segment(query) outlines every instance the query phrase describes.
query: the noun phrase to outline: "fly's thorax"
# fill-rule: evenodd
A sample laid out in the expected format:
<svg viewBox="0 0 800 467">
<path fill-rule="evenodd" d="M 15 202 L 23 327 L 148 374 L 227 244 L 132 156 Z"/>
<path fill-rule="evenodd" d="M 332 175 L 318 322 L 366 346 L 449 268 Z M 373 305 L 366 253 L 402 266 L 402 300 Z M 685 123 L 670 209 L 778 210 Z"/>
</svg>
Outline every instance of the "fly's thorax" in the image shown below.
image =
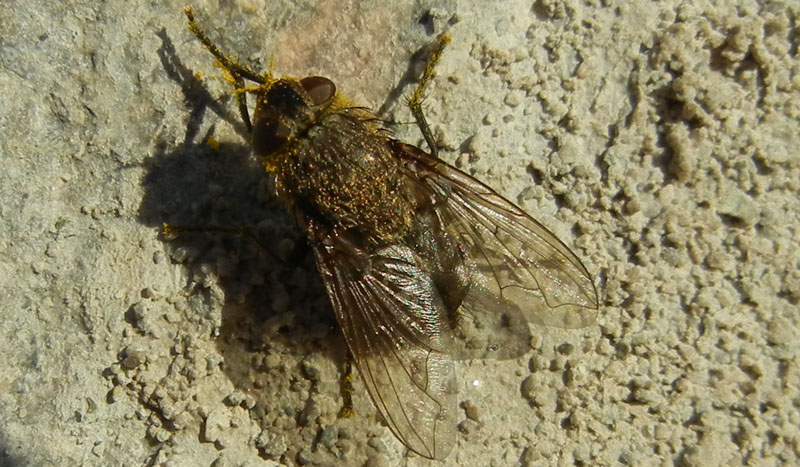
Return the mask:
<svg viewBox="0 0 800 467">
<path fill-rule="evenodd" d="M 284 163 L 280 165 L 277 174 L 287 193 L 306 216 L 315 217 L 319 222 L 336 227 L 341 230 L 350 230 L 374 244 L 391 242 L 405 235 L 412 223 L 416 202 L 410 187 L 410 181 L 389 146 L 387 136 L 374 128 L 374 116 L 361 109 L 340 108 L 325 113 L 292 142 Z"/>
<path fill-rule="evenodd" d="M 377 127 L 375 115 L 363 108 L 350 106 L 347 100 L 337 95 L 334 83 L 323 77 L 313 76 L 299 80 L 287 78 L 271 81 L 250 92 L 256 96 L 252 141 L 254 152 L 268 171 L 275 174 L 277 193 L 291 206 L 319 222 L 336 227 L 340 230 L 349 230 L 372 243 L 387 243 L 403 236 L 410 226 L 415 208 L 414 197 L 409 192 L 408 181 L 393 153 L 387 135 Z"/>
</svg>

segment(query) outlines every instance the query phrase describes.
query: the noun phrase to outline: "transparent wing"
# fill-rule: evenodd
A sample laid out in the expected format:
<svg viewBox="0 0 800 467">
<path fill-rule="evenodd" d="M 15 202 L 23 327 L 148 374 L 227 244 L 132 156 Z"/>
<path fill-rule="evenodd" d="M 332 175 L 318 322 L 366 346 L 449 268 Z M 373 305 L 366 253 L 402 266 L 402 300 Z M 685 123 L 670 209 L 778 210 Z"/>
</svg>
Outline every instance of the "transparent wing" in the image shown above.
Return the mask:
<svg viewBox="0 0 800 467">
<path fill-rule="evenodd" d="M 390 246 L 368 254 L 354 248 L 351 243 L 331 235 L 322 240 L 319 235 L 312 242 L 318 266 L 346 341 L 374 404 L 386 420 L 391 430 L 408 448 L 422 456 L 433 459 L 444 459 L 455 443 L 455 387 L 454 364 L 447 351 L 450 332 L 440 296 L 420 260 L 408 247 Z"/>
<path fill-rule="evenodd" d="M 394 141 L 396 151 L 404 160 L 412 178 L 420 180 L 434 199 L 432 206 L 441 224 L 463 249 L 477 272 L 471 280 L 471 286 L 464 300 L 463 311 L 479 320 L 499 311 L 491 308 L 499 304 L 520 309 L 527 320 L 535 323 L 566 328 L 580 328 L 595 322 L 598 306 L 597 293 L 589 273 L 574 253 L 547 229 L 520 209 L 477 180 L 412 146 Z"/>
</svg>

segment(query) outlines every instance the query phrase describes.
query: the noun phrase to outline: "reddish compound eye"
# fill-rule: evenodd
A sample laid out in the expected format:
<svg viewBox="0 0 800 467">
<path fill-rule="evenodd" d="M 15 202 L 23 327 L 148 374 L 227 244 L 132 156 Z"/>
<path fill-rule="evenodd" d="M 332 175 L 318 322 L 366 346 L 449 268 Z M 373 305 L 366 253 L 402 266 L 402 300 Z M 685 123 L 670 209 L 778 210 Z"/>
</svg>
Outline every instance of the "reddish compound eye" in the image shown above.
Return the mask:
<svg viewBox="0 0 800 467">
<path fill-rule="evenodd" d="M 254 153 L 259 156 L 266 156 L 275 153 L 288 139 L 291 133 L 291 129 L 277 119 L 257 119 L 253 127 L 252 142 Z"/>
<path fill-rule="evenodd" d="M 314 105 L 321 105 L 326 103 L 332 99 L 336 92 L 336 87 L 334 83 L 327 78 L 319 76 L 311 76 L 300 80 L 301 85 L 312 99 Z"/>
</svg>

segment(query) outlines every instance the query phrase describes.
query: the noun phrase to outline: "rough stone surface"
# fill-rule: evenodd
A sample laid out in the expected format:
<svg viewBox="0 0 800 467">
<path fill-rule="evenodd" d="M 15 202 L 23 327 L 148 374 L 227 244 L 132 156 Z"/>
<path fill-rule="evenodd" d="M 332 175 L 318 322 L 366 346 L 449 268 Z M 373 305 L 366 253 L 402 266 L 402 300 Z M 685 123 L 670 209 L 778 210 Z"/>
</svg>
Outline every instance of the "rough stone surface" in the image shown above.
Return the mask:
<svg viewBox="0 0 800 467">
<path fill-rule="evenodd" d="M 386 117 L 402 123 L 413 120 L 402 104 L 410 86 L 386 101 L 409 68 L 410 56 L 444 29 L 453 35 L 426 99 L 426 110 L 444 157 L 515 201 L 574 248 L 596 279 L 603 301 L 597 325 L 576 331 L 535 327 L 531 353 L 516 361 L 457 361 L 459 388 L 457 447 L 443 465 L 800 465 L 800 261 L 800 63 L 798 2 L 570 1 L 430 1 L 215 2 L 195 1 L 196 14 L 214 40 L 252 66 L 294 76 L 324 74 L 357 103 L 387 110 Z M 273 199 L 267 176 L 251 157 L 230 89 L 209 55 L 187 30 L 181 2 L 12 1 L 0 10 L 0 336 L 0 465 L 429 465 L 406 450 L 380 422 L 360 380 L 355 378 L 355 417 L 341 418 L 340 376 L 345 356 L 342 339 L 301 232 Z M 168 238 L 158 233 L 162 224 L 249 227 L 271 253 L 241 236 L 197 233 Z M 424 144 L 414 125 L 398 125 L 397 136 L 409 143 Z"/>
</svg>

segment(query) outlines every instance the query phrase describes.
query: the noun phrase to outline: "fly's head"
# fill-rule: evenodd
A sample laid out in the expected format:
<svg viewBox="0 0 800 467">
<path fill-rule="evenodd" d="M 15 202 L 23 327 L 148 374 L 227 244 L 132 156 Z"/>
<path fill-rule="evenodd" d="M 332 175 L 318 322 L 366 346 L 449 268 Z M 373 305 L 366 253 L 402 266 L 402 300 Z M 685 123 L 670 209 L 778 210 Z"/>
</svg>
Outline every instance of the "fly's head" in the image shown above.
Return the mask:
<svg viewBox="0 0 800 467">
<path fill-rule="evenodd" d="M 267 166 L 284 152 L 289 143 L 302 135 L 322 117 L 325 113 L 329 112 L 337 97 L 335 84 L 330 80 L 319 76 L 311 76 L 298 80 L 287 77 L 270 82 L 248 92 L 256 96 L 252 138 L 252 144 L 255 155 L 262 159 Z"/>
</svg>

